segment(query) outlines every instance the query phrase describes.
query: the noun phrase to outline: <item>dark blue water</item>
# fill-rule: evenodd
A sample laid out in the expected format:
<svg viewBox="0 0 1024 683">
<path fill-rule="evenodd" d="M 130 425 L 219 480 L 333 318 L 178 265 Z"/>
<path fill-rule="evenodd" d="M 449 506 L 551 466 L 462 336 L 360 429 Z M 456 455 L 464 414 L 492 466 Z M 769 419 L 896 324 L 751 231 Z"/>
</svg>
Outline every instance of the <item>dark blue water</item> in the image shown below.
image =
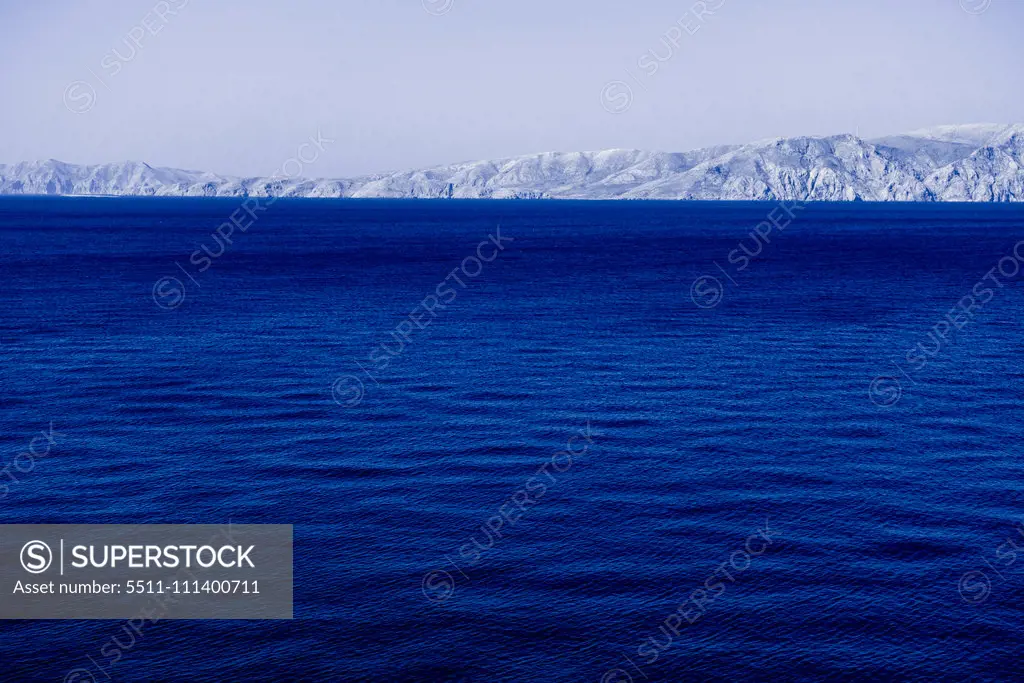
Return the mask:
<svg viewBox="0 0 1024 683">
<path fill-rule="evenodd" d="M 3 622 L 0 644 L 4 680 L 140 681 L 517 681 L 1012 680 L 1021 669 L 1024 583 L 1022 375 L 1024 291 L 1014 248 L 1024 237 L 1024 206 L 819 205 L 799 211 L 785 228 L 750 237 L 771 204 L 280 201 L 226 244 L 210 235 L 240 207 L 231 200 L 22 199 L 0 200 L 0 449 L 2 521 L 17 523 L 294 523 L 296 616 L 291 622 L 157 622 L 132 637 L 123 622 Z M 12 460 L 52 424 L 52 441 L 36 441 L 41 456 L 12 469 Z"/>
</svg>

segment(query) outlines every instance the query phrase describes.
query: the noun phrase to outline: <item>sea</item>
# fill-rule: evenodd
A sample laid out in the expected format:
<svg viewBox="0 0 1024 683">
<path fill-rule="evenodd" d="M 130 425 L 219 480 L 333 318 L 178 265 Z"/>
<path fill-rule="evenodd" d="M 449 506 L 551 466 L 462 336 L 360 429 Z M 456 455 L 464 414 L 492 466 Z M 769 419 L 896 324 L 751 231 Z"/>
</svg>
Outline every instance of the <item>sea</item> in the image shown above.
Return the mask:
<svg viewBox="0 0 1024 683">
<path fill-rule="evenodd" d="M 0 514 L 3 523 L 294 524 L 294 619 L 277 621 L 7 621 L 0 624 L 0 681 L 528 681 L 622 683 L 713 681 L 1019 681 L 1024 660 L 1024 382 L 1024 206 L 973 204 L 340 200 L 8 197 L 0 199 Z"/>
</svg>

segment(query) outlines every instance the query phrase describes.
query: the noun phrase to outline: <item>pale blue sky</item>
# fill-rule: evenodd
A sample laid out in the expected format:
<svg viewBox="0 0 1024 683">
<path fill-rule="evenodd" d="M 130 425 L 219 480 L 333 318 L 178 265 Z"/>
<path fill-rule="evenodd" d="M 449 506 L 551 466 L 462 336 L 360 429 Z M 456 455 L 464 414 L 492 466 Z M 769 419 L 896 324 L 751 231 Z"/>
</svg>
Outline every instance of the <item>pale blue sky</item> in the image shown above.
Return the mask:
<svg viewBox="0 0 1024 683">
<path fill-rule="evenodd" d="M 695 0 L 175 0 L 0 0 L 0 163 L 51 158 L 84 164 L 137 158 L 158 165 L 249 175 L 270 174 L 318 129 L 337 141 L 307 170 L 310 175 L 343 176 L 553 150 L 567 151 L 622 147 L 672 151 L 779 136 L 859 131 L 867 137 L 944 123 L 1024 122 L 1024 40 L 1024 1 L 1003 0 L 705 0 L 716 12 L 697 20 L 689 10 Z M 620 80 L 631 85 L 632 101 L 617 84 L 601 99 L 606 83 Z M 651 75 L 654 54 L 666 59 Z"/>
</svg>

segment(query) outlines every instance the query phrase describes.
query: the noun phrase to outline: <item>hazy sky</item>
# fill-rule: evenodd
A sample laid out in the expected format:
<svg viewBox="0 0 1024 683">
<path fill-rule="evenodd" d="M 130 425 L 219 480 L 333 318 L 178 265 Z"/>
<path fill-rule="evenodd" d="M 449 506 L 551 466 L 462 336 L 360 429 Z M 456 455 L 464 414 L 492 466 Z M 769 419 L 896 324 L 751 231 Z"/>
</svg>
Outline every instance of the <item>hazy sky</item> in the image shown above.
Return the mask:
<svg viewBox="0 0 1024 683">
<path fill-rule="evenodd" d="M 779 136 L 852 132 L 873 136 L 944 123 L 1024 122 L 1024 3 L 1020 0 L 704 0 L 715 14 L 697 17 L 689 0 L 0 0 L 0 163 L 53 158 L 82 164 L 137 159 L 156 165 L 247 175 L 269 175 L 317 130 L 334 140 L 307 175 L 342 176 L 544 151 L 637 148 L 672 151 Z"/>
</svg>

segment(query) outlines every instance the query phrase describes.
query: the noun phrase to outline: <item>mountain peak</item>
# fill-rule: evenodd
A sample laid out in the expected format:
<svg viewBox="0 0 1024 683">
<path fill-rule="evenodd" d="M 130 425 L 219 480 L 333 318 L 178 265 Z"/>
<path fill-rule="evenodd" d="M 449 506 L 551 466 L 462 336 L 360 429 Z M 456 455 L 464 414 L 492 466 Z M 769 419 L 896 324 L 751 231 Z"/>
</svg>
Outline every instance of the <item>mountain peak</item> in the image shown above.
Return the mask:
<svg viewBox="0 0 1024 683">
<path fill-rule="evenodd" d="M 982 146 L 993 140 L 998 139 L 1017 126 L 1013 124 L 977 123 L 975 124 L 941 125 L 912 131 L 905 134 L 907 136 L 954 143 Z"/>
</svg>

